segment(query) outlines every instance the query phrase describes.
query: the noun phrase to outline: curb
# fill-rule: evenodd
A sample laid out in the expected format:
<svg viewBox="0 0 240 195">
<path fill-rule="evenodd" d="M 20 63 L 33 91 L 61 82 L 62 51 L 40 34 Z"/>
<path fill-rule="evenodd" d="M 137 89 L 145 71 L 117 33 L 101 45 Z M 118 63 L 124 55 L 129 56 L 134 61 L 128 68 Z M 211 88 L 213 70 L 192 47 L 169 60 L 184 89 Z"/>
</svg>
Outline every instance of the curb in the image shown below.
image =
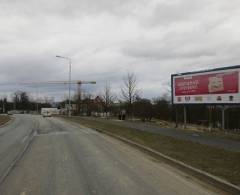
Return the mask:
<svg viewBox="0 0 240 195">
<path fill-rule="evenodd" d="M 96 131 L 110 136 L 126 143 L 133 146 L 150 153 L 156 155 L 169 164 L 170 164 L 190 174 L 204 182 L 214 186 L 218 188 L 234 195 L 239 195 L 240 193 L 240 187 L 237 186 L 217 177 L 210 174 L 204 171 L 197 169 L 182 162 L 172 158 L 159 152 L 148 147 L 142 145 L 130 140 L 114 134 L 100 129 L 93 129 L 96 130 Z"/>
<path fill-rule="evenodd" d="M 36 133 L 36 130 L 33 129 L 28 136 L 27 143 L 23 146 L 23 150 L 20 151 L 7 169 L 6 170 L 0 178 L 0 186 L 3 183 L 9 174 L 13 169 L 16 164 L 23 156 L 32 142 L 34 137 Z"/>
</svg>

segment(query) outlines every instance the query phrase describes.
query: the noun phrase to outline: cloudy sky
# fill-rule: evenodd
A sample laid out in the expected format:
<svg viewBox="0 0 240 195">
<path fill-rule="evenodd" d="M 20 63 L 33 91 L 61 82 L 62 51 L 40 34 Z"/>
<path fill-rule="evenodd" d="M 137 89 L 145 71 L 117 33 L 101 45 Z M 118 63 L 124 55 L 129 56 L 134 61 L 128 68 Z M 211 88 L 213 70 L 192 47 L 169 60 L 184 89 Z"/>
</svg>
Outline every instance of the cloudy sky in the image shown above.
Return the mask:
<svg viewBox="0 0 240 195">
<path fill-rule="evenodd" d="M 67 80 L 68 72 L 67 61 L 54 57 L 58 55 L 69 56 L 72 60 L 73 71 L 72 76 L 74 80 L 95 80 L 98 84 L 94 87 L 84 86 L 85 91 L 99 94 L 105 83 L 110 81 L 113 89 L 117 94 L 122 85 L 122 79 L 129 71 L 136 74 L 139 87 L 143 96 L 148 98 L 160 96 L 167 91 L 171 73 L 173 73 L 240 64 L 240 0 L 203 0 L 199 1 L 187 0 L 69 0 L 0 0 L 0 94 L 12 93 L 16 89 L 24 88 L 16 85 L 7 86 L 3 83 L 11 83 L 56 80 Z M 53 96 L 57 99 L 63 98 L 66 94 L 67 86 L 55 87 L 44 86 L 38 89 L 38 93 Z M 37 94 L 36 89 L 29 87 L 24 89 L 33 94 Z"/>
</svg>

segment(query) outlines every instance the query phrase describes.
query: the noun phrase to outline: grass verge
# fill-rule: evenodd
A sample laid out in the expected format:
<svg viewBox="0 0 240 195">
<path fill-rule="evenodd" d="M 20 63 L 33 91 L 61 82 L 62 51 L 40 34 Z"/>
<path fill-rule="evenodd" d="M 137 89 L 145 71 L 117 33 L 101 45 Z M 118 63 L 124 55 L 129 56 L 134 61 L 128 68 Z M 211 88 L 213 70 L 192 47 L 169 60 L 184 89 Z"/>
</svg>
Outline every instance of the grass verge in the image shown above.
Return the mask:
<svg viewBox="0 0 240 195">
<path fill-rule="evenodd" d="M 224 179 L 236 185 L 240 186 L 240 152 L 234 152 L 203 145 L 195 143 L 188 141 L 179 140 L 174 138 L 153 133 L 145 132 L 130 128 L 121 127 L 113 124 L 106 123 L 103 121 L 97 121 L 89 120 L 83 117 L 73 117 L 71 118 L 65 118 L 68 120 L 79 123 L 85 126 L 92 128 L 96 128 L 104 130 L 126 138 L 128 139 L 144 145 L 171 157 L 181 161 L 185 163 L 194 167 L 210 173 L 214 175 Z"/>
<path fill-rule="evenodd" d="M 197 128 L 191 127 L 194 125 L 190 124 L 187 124 L 187 129 L 185 129 L 183 128 L 183 124 L 179 124 L 180 127 L 178 129 L 179 131 L 190 132 L 195 132 L 203 136 L 207 136 L 212 138 L 216 138 L 229 139 L 235 141 L 240 141 L 240 135 L 239 133 L 235 133 L 231 131 L 225 130 L 226 131 L 220 130 L 212 130 L 210 133 L 207 129 L 207 127 L 200 128 L 200 126 Z M 141 121 L 135 121 L 132 123 L 140 123 L 147 124 L 161 128 L 175 128 L 175 124 L 172 123 L 171 125 L 160 125 L 156 123 L 150 122 L 144 123 Z M 163 121 L 167 124 L 168 122 Z M 202 129 L 205 128 L 205 130 Z M 128 121 L 131 122 L 133 121 Z M 181 127 L 182 125 L 182 129 Z"/>
<path fill-rule="evenodd" d="M 0 126 L 1 126 L 8 122 L 11 118 L 7 115 L 0 115 Z"/>
</svg>

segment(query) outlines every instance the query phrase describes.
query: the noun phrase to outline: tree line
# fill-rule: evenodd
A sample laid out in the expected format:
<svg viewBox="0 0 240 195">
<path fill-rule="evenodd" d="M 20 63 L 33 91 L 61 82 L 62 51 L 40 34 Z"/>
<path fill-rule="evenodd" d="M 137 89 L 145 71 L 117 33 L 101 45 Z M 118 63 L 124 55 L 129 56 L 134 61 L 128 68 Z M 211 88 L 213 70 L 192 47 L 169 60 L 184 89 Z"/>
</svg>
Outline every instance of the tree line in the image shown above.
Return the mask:
<svg viewBox="0 0 240 195">
<path fill-rule="evenodd" d="M 86 114 L 90 115 L 94 112 L 108 112 L 117 117 L 124 109 L 127 118 L 138 118 L 144 121 L 152 121 L 152 119 L 175 122 L 176 120 L 176 109 L 178 113 L 177 116 L 178 123 L 183 123 L 184 109 L 183 105 L 179 105 L 177 106 L 172 104 L 170 94 L 164 94 L 161 96 L 149 99 L 147 98 L 141 97 L 141 90 L 138 85 L 136 75 L 132 73 L 128 73 L 123 80 L 123 85 L 121 89 L 121 93 L 117 95 L 112 92 L 111 84 L 107 83 L 102 90 L 102 93 L 98 97 L 98 101 L 92 101 L 91 95 L 83 98 L 82 103 L 85 107 Z M 197 124 L 207 126 L 211 124 L 213 128 L 221 128 L 222 113 L 222 109 L 220 106 L 212 105 L 186 105 L 187 123 Z M 240 117 L 240 107 L 236 106 L 228 107 L 225 112 L 225 125 L 226 129 L 240 129 L 240 120 L 238 120 Z"/>
<path fill-rule="evenodd" d="M 51 107 L 51 105 L 50 103 L 46 101 L 41 103 L 36 101 L 37 100 L 32 99 L 28 93 L 24 91 L 17 91 L 12 94 L 12 97 L 10 102 L 7 98 L 7 97 L 0 99 L 0 112 L 3 113 L 7 113 L 7 112 L 12 110 L 16 110 L 28 113 L 28 112 L 33 111 L 40 111 L 42 107 Z"/>
<path fill-rule="evenodd" d="M 176 108 L 178 112 L 177 118 L 180 123 L 183 122 L 183 106 L 181 105 L 176 106 L 171 103 L 171 98 L 169 94 L 164 94 L 161 96 L 149 99 L 147 98 L 141 97 L 141 90 L 137 81 L 136 75 L 132 73 L 128 73 L 123 79 L 121 89 L 119 94 L 114 93 L 110 83 L 108 82 L 104 85 L 99 95 L 84 94 L 80 99 L 78 94 L 71 98 L 71 104 L 76 105 L 76 109 L 72 113 L 76 115 L 85 115 L 90 116 L 94 113 L 108 113 L 108 116 L 112 116 L 119 117 L 119 115 L 124 114 L 124 118 L 132 119 L 137 118 L 143 121 L 151 121 L 154 119 L 175 122 L 176 120 Z M 207 126 L 211 123 L 213 127 L 221 127 L 221 107 L 217 106 L 199 105 L 186 105 L 187 115 L 187 123 L 199 124 Z M 7 101 L 7 98 L 0 99 L 0 112 L 5 113 L 10 110 L 23 110 L 27 112 L 34 111 L 40 111 L 42 107 L 52 107 L 51 103 L 46 100 L 45 102 L 38 102 L 29 96 L 29 94 L 23 91 L 17 91 L 12 96 L 12 101 Z M 225 112 L 225 123 L 227 129 L 240 129 L 240 107 L 236 106 L 228 107 Z M 68 103 L 67 99 L 57 104 L 58 108 L 64 108 Z"/>
</svg>

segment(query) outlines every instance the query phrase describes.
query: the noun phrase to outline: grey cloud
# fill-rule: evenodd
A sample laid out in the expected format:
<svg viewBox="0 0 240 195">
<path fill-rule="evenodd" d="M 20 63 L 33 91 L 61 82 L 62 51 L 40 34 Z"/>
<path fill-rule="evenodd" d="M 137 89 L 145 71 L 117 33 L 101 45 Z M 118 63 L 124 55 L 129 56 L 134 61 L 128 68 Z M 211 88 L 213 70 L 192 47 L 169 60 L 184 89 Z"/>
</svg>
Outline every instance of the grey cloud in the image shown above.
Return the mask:
<svg viewBox="0 0 240 195">
<path fill-rule="evenodd" d="M 33 81 L 52 80 L 52 78 L 56 77 L 56 70 L 58 70 L 57 73 L 61 75 L 66 69 L 67 68 L 59 68 L 61 67 L 54 58 L 54 56 L 49 58 L 41 58 L 38 56 L 11 56 L 13 57 L 5 58 L 0 58 L 1 62 L 1 72 L 7 77 L 6 81 L 8 84 L 8 82 L 12 83 L 20 81 L 24 82 Z"/>
<path fill-rule="evenodd" d="M 205 11 L 203 10 L 202 10 L 204 3 L 204 1 L 197 1 L 199 2 L 188 0 L 184 0 L 182 1 L 170 1 L 159 3 L 157 5 L 154 10 L 152 18 L 154 23 L 168 24 L 174 22 L 176 22 L 188 19 L 200 14 L 199 12 L 196 12 L 196 9 L 201 9 L 201 12 Z"/>
<path fill-rule="evenodd" d="M 180 34 L 176 39 L 176 35 L 172 40 L 172 37 L 166 36 L 166 40 L 154 40 L 156 41 L 148 40 L 139 40 L 131 42 L 123 46 L 122 50 L 121 50 L 123 54 L 131 57 L 138 58 L 146 58 L 150 60 L 162 60 L 169 59 L 190 58 L 211 57 L 216 55 L 216 52 L 212 49 L 211 48 L 205 49 L 201 44 L 197 43 L 193 44 L 190 42 L 185 42 L 185 45 L 184 42 L 185 37 L 184 39 Z"/>
<path fill-rule="evenodd" d="M 14 0 L 8 1 L 6 0 L 1 2 L 2 3 L 2 7 L 6 9 L 8 14 L 14 14 L 18 13 L 18 14 L 27 16 L 31 15 L 33 16 L 39 15 L 43 16 L 47 14 L 48 16 L 55 15 L 63 17 L 70 16 L 70 17 L 77 16 L 84 16 L 87 14 L 91 14 L 95 15 L 96 14 L 107 13 L 119 15 L 126 15 L 130 14 L 133 9 L 141 3 L 146 2 L 146 0 L 88 0 L 67 0 L 69 1 L 61 0 L 26 0 L 22 1 Z"/>
<path fill-rule="evenodd" d="M 142 88 L 143 96 L 151 97 L 160 95 L 166 92 L 166 84 L 169 80 L 171 73 L 194 70 L 201 68 L 213 67 L 231 64 L 239 64 L 239 49 L 240 42 L 239 37 L 240 29 L 238 25 L 240 19 L 239 12 L 239 1 L 233 0 L 229 3 L 225 0 L 205 0 L 201 1 L 181 0 L 168 1 L 164 0 L 75 0 L 64 1 L 60 0 L 42 1 L 32 0 L 0 0 L 0 69 L 0 83 L 28 81 L 68 80 L 68 65 L 66 61 L 54 58 L 57 54 L 71 57 L 73 62 L 73 79 L 90 80 L 96 80 L 98 84 L 94 86 L 82 86 L 86 92 L 99 93 L 106 81 L 110 81 L 115 92 L 119 93 L 123 76 L 128 72 L 135 72 Z M 65 86 L 58 87 L 42 86 L 38 89 L 41 94 L 50 94 L 62 98 L 67 90 Z M 1 91 L 13 91 L 19 87 L 4 87 L 0 85 Z M 26 87 L 29 92 L 36 93 L 34 87 Z"/>
<path fill-rule="evenodd" d="M 237 13 L 239 10 L 239 1 L 231 1 L 231 3 L 228 3 L 224 0 L 215 1 L 209 0 L 196 1 L 188 0 L 176 0 L 174 1 L 161 1 L 157 4 L 152 13 L 146 18 L 142 22 L 142 24 L 149 28 L 149 27 L 164 26 L 164 27 L 178 24 L 185 25 L 195 25 L 201 28 L 203 28 L 207 31 L 213 29 L 222 24 L 235 12 Z"/>
<path fill-rule="evenodd" d="M 213 56 L 216 54 L 212 51 L 196 50 L 194 50 L 183 51 L 182 52 L 181 47 L 177 48 L 165 47 L 164 46 L 160 47 L 155 47 L 153 46 L 147 47 L 143 45 L 141 45 L 137 47 L 133 47 L 125 48 L 122 50 L 124 54 L 132 57 L 141 58 L 147 58 L 151 60 L 163 60 L 173 58 L 179 59 L 180 58 L 190 58 L 209 57 Z"/>
</svg>

